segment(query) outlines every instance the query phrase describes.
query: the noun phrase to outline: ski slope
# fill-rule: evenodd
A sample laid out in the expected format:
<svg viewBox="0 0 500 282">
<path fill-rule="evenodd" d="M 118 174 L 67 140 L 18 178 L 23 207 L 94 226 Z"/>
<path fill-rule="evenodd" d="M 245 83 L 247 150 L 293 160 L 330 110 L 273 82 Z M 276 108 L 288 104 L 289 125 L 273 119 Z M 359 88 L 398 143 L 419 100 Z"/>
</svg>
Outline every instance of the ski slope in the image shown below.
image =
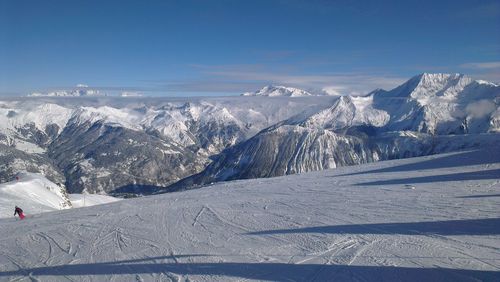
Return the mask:
<svg viewBox="0 0 500 282">
<path fill-rule="evenodd" d="M 468 151 L 417 158 L 389 161 L 283 177 L 237 181 L 215 184 L 201 189 L 132 199 L 86 208 L 48 212 L 23 221 L 0 219 L 0 281 L 245 281 L 252 280 L 275 281 L 500 281 L 500 148 L 488 148 L 481 151 Z"/>
<path fill-rule="evenodd" d="M 16 205 L 22 208 L 26 216 L 30 217 L 37 214 L 76 207 L 90 206 L 112 202 L 120 200 L 118 198 L 102 195 L 67 194 L 64 188 L 50 181 L 41 175 L 33 173 L 22 172 L 17 174 L 17 180 L 0 184 L 0 218 L 13 217 L 14 209 Z"/>
</svg>

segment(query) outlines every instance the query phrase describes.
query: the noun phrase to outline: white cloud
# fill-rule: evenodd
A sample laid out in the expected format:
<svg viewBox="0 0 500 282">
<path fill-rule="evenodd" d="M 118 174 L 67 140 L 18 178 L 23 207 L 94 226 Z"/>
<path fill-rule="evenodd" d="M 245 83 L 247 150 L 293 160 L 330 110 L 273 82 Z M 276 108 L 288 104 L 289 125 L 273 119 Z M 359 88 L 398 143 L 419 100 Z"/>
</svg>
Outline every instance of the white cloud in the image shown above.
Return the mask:
<svg viewBox="0 0 500 282">
<path fill-rule="evenodd" d="M 341 91 L 345 89 L 341 87 L 331 86 L 325 86 L 327 87 L 323 87 L 322 91 L 328 94 L 329 95 L 334 96 L 338 96 L 342 95 L 342 93 Z"/>
<path fill-rule="evenodd" d="M 121 94 L 122 97 L 138 97 L 143 96 L 143 94 L 139 92 L 125 91 L 124 90 Z"/>
<path fill-rule="evenodd" d="M 460 65 L 460 67 L 464 68 L 475 69 L 495 69 L 500 68 L 500 61 L 495 61 L 491 62 L 478 62 L 468 63 Z"/>
<path fill-rule="evenodd" d="M 473 117 L 477 118 L 481 118 L 492 113 L 492 112 L 496 110 L 496 105 L 492 102 L 488 100 L 482 100 L 469 104 L 466 108 L 466 112 Z"/>
<path fill-rule="evenodd" d="M 294 73 L 290 70 L 283 69 L 279 70 L 272 70 L 259 66 L 252 65 L 248 66 L 242 65 L 226 66 L 196 66 L 210 80 L 215 80 L 219 82 L 219 86 L 226 82 L 232 85 L 236 81 L 242 84 L 254 84 L 256 89 L 268 84 L 272 84 L 290 86 L 306 89 L 315 89 L 319 91 L 323 91 L 332 95 L 344 95 L 348 94 L 361 95 L 368 93 L 373 90 L 379 88 L 389 90 L 399 85 L 410 77 L 403 77 L 387 75 L 372 75 L 361 73 L 349 73 L 345 74 L 331 73 L 318 75 L 300 74 Z M 241 92 L 249 91 L 255 89 L 240 89 Z"/>
</svg>

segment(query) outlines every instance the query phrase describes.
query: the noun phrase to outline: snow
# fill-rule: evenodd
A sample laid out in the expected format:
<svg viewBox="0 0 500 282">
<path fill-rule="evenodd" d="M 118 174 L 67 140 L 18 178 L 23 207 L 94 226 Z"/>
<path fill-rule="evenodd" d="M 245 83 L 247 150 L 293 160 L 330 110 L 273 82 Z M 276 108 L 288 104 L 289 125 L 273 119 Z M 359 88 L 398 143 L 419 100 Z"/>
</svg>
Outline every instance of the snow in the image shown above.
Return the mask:
<svg viewBox="0 0 500 282">
<path fill-rule="evenodd" d="M 16 139 L 15 145 L 16 149 L 29 153 L 31 153 L 42 154 L 46 152 L 46 150 L 37 145 L 33 143 L 27 142 L 23 140 L 18 139 L 17 141 Z"/>
<path fill-rule="evenodd" d="M 8 217 L 12 215 L 15 204 L 19 206 L 28 214 L 57 210 L 69 207 L 62 194 L 56 192 L 61 189 L 55 184 L 40 176 L 30 173 L 21 173 L 16 176 L 20 179 L 6 183 L 0 184 L 1 205 L 0 206 L 0 217 Z"/>
<path fill-rule="evenodd" d="M 485 85 L 496 87 L 500 86 L 499 85 L 488 81 L 482 80 L 476 80 L 476 83 L 480 84 Z"/>
<path fill-rule="evenodd" d="M 16 205 L 22 208 L 25 213 L 29 216 L 46 212 L 64 209 L 68 209 L 72 207 L 78 207 L 96 205 L 117 201 L 118 199 L 113 197 L 101 195 L 85 195 L 85 203 L 83 203 L 83 195 L 70 195 L 66 194 L 66 190 L 62 187 L 48 180 L 42 175 L 24 172 L 17 175 L 18 178 L 10 182 L 0 184 L 0 218 L 11 217 Z"/>
<path fill-rule="evenodd" d="M 89 88 L 89 86 L 85 84 L 77 84 L 75 88 L 74 89 L 70 89 L 51 91 L 43 93 L 41 92 L 34 92 L 27 96 L 36 97 L 42 97 L 46 96 L 53 97 L 72 97 L 95 96 L 105 96 L 106 94 L 94 89 Z"/>
<path fill-rule="evenodd" d="M 468 85 L 474 81 L 471 78 L 462 74 L 427 73 L 423 73 L 412 78 L 405 83 L 391 91 L 392 92 L 391 96 L 410 97 L 417 100 L 420 104 L 425 105 L 429 103 L 433 99 L 437 97 L 448 99 L 453 99 Z"/>
<path fill-rule="evenodd" d="M 69 198 L 72 204 L 72 207 L 75 208 L 87 207 L 96 205 L 107 204 L 113 202 L 119 201 L 119 199 L 117 198 L 105 195 L 91 194 L 69 194 Z"/>
<path fill-rule="evenodd" d="M 389 121 L 390 116 L 387 112 L 373 108 L 373 94 L 372 96 L 360 97 L 341 96 L 338 101 L 331 107 L 315 114 L 307 118 L 303 123 L 304 126 L 316 128 L 331 129 L 335 130 L 352 126 L 363 125 L 372 125 L 378 127 L 384 126 Z"/>
<path fill-rule="evenodd" d="M 377 107 L 386 111 L 390 114 L 391 120 L 387 126 L 394 130 L 404 130 L 411 129 L 415 131 L 427 132 L 435 134 L 451 134 L 461 131 L 468 133 L 480 133 L 486 131 L 495 132 L 496 128 L 485 125 L 483 120 L 478 120 L 473 116 L 468 115 L 467 107 L 474 107 L 475 103 L 483 100 L 490 105 L 484 109 L 491 113 L 498 105 L 498 99 L 500 92 L 500 87 L 492 83 L 486 83 L 482 81 L 475 81 L 463 74 L 435 74 L 423 73 L 412 78 L 403 84 L 390 91 L 380 91 L 374 94 L 375 100 L 379 100 Z"/>
<path fill-rule="evenodd" d="M 65 281 L 231 281 L 239 280 L 302 281 L 498 281 L 500 274 L 500 195 L 500 157 L 498 146 L 477 151 L 467 151 L 417 158 L 387 161 L 291 176 L 220 183 L 201 189 L 126 200 L 87 208 L 50 212 L 20 221 L 13 219 L 0 219 L 0 280 Z"/>
<path fill-rule="evenodd" d="M 270 100 L 265 97 L 182 98 L 138 98 L 130 97 L 126 99 L 99 97 L 74 98 L 68 97 L 25 97 L 0 101 L 0 143 L 10 146 L 30 154 L 44 154 L 49 144 L 55 140 L 64 129 L 102 123 L 108 126 L 121 127 L 140 132 L 157 133 L 167 142 L 182 149 L 194 145 L 202 146 L 196 154 L 204 158 L 218 153 L 226 147 L 249 138 L 268 126 L 302 112 L 322 109 L 332 103 L 333 98 L 325 97 L 276 97 Z M 172 149 L 166 154 L 179 154 L 179 150 Z M 206 136 L 212 139 L 207 140 Z"/>
<path fill-rule="evenodd" d="M 255 92 L 248 92 L 241 95 L 244 96 L 258 96 L 279 97 L 296 97 L 315 96 L 315 95 L 311 93 L 304 90 L 292 87 L 280 86 L 268 85 L 259 90 Z"/>
<path fill-rule="evenodd" d="M 492 114 L 490 121 L 490 132 L 500 132 L 500 107 L 497 107 L 496 111 Z"/>
<path fill-rule="evenodd" d="M 141 117 L 139 113 L 132 109 L 121 109 L 109 106 L 102 106 L 100 107 L 81 107 L 77 112 L 78 119 L 82 122 L 89 122 L 93 123 L 101 121 L 110 126 L 122 126 L 133 130 L 137 130 L 141 129 L 139 122 Z"/>
<path fill-rule="evenodd" d="M 22 127 L 28 124 L 34 124 L 36 128 L 42 131 L 45 131 L 46 127 L 51 124 L 56 124 L 59 128 L 59 133 L 64 128 L 72 114 L 72 110 L 56 104 L 54 103 L 45 103 L 33 105 L 28 103 L 24 104 L 20 101 L 17 103 L 10 103 L 0 108 L 0 130 L 7 130 L 5 129 L 13 130 L 17 127 Z"/>
</svg>

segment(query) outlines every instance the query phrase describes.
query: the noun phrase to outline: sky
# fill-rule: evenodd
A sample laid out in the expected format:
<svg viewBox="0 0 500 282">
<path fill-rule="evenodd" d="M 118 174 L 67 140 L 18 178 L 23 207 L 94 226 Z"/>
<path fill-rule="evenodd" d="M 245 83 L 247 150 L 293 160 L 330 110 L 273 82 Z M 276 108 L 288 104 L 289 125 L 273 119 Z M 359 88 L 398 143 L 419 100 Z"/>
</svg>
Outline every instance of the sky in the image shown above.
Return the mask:
<svg viewBox="0 0 500 282">
<path fill-rule="evenodd" d="M 500 82 L 500 1 L 423 0 L 387 1 L 260 0 L 244 1 L 234 0 L 204 1 L 74 0 L 51 1 L 47 0 L 0 0 L 0 95 L 25 95 L 30 93 L 70 89 L 81 83 L 108 93 L 125 92 L 159 96 L 237 95 L 249 91 L 254 91 L 268 84 L 292 86 L 308 90 L 344 94 L 364 94 L 376 88 L 391 89 L 413 76 L 423 72 L 440 73 L 464 73 L 478 79 Z"/>
</svg>

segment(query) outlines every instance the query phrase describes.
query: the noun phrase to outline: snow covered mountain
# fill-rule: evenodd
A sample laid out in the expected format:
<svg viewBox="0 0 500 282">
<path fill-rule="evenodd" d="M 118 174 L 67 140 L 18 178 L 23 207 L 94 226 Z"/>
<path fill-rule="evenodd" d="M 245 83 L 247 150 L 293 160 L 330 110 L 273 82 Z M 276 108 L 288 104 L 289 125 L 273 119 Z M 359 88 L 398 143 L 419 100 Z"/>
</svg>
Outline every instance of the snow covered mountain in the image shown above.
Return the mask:
<svg viewBox="0 0 500 282">
<path fill-rule="evenodd" d="M 98 96 L 106 96 L 106 94 L 101 92 L 101 91 L 90 88 L 89 89 L 89 85 L 79 84 L 73 89 L 52 91 L 44 93 L 38 92 L 31 93 L 29 96 L 36 97 L 44 96 L 53 97 L 77 97 Z"/>
<path fill-rule="evenodd" d="M 42 173 L 53 181 L 66 184 L 70 193 L 85 191 L 92 193 L 111 192 L 121 194 L 132 193 L 136 194 L 149 193 L 202 170 L 210 161 L 210 157 L 228 147 L 247 139 L 265 127 L 305 110 L 316 111 L 331 103 L 330 99 L 298 100 L 277 100 L 265 103 L 258 97 L 247 98 L 244 104 L 241 97 L 218 99 L 145 99 L 140 98 L 114 99 L 83 99 L 43 98 L 0 101 L 0 147 L 0 159 L 6 160 L 0 166 L 0 179 L 6 181 L 22 170 Z"/>
<path fill-rule="evenodd" d="M 374 95 L 374 106 L 391 114 L 391 118 L 385 130 L 407 130 L 437 134 L 450 134 L 496 132 L 500 131 L 494 119 L 498 114 L 500 100 L 500 86 L 482 81 L 474 81 L 470 78 L 461 74 L 429 74 L 425 73 L 414 77 L 400 86 L 390 91 L 380 91 Z"/>
<path fill-rule="evenodd" d="M 500 103 L 500 86 L 479 81 L 474 81 L 466 76 L 457 74 L 422 74 L 412 78 L 407 82 L 390 91 L 378 90 L 365 97 L 341 97 L 330 107 L 310 115 L 298 115 L 265 129 L 252 138 L 224 151 L 202 172 L 176 183 L 172 188 L 177 189 L 219 181 L 247 178 L 255 178 L 277 176 L 396 158 L 400 158 L 448 152 L 469 147 L 490 146 L 500 141 L 498 122 L 498 115 Z"/>
<path fill-rule="evenodd" d="M 16 205 L 22 208 L 28 217 L 34 214 L 71 208 L 76 207 L 89 206 L 117 201 L 119 199 L 103 195 L 76 195 L 68 194 L 64 186 L 55 184 L 41 175 L 23 172 L 25 173 L 18 173 L 15 178 L 8 182 L 0 184 L 0 218 L 12 216 L 14 209 Z M 82 197 L 85 197 L 85 201 L 83 201 Z"/>
<path fill-rule="evenodd" d="M 171 189 L 177 190 L 186 187 L 196 186 L 214 182 L 239 179 L 271 177 L 323 169 L 369 162 L 378 160 L 378 156 L 372 155 L 361 139 L 337 134 L 326 130 L 305 128 L 300 126 L 282 125 L 276 127 L 272 127 L 261 132 L 247 141 L 236 145 L 225 150 L 214 158 L 214 162 L 209 165 L 203 172 L 189 177 L 173 185 Z"/>
<path fill-rule="evenodd" d="M 497 142 L 500 129 L 500 86 L 482 81 L 475 81 L 461 74 L 420 74 L 391 91 L 377 90 L 363 97 L 310 96 L 291 88 L 267 87 L 256 96 L 272 95 L 287 96 L 270 99 L 266 97 L 182 98 L 123 98 L 89 97 L 80 99 L 43 97 L 0 100 L 0 168 L 0 180 L 9 180 L 19 171 L 39 172 L 54 182 L 64 183 L 70 192 L 109 193 L 126 195 L 158 192 L 175 183 L 176 189 L 184 185 L 195 185 L 230 179 L 275 176 L 390 159 L 444 152 Z"/>
<path fill-rule="evenodd" d="M 279 86 L 268 85 L 259 90 L 255 92 L 248 92 L 241 95 L 244 96 L 258 96 L 279 97 L 296 97 L 315 96 L 315 95 L 311 93 L 301 89 L 291 87 Z"/>
<path fill-rule="evenodd" d="M 497 123 L 500 101 L 500 86 L 482 81 L 474 81 L 470 78 L 462 74 L 431 74 L 426 73 L 416 76 L 391 91 L 377 90 L 364 97 L 355 97 L 345 96 L 340 98 L 337 104 L 302 121 L 304 127 L 318 127 L 335 131 L 361 125 L 373 126 L 385 132 L 394 131 L 413 131 L 438 135 L 496 132 L 500 132 Z"/>
<path fill-rule="evenodd" d="M 457 135 L 453 136 L 444 135 L 438 136 L 407 131 L 371 135 L 371 129 L 365 127 L 353 129 L 346 134 L 336 133 L 332 131 L 298 126 L 283 125 L 278 127 L 265 130 L 248 140 L 225 150 L 215 157 L 213 162 L 202 172 L 184 179 L 170 186 L 169 190 L 178 190 L 205 185 L 215 182 L 243 179 L 273 177 L 319 170 L 329 169 L 384 160 L 414 157 L 455 151 L 467 148 L 491 147 L 497 144 L 500 138 L 498 134 Z"/>
<path fill-rule="evenodd" d="M 203 189 L 124 200 L 90 208 L 62 210 L 37 215 L 21 222 L 12 218 L 13 209 L 8 210 L 9 218 L 0 218 L 0 281 L 243 281 L 401 281 L 405 282 L 430 281 L 457 282 L 480 281 L 498 281 L 500 265 L 498 245 L 500 241 L 500 181 L 500 156 L 498 147 L 486 147 L 480 150 L 388 161 L 274 178 L 235 181 L 215 184 Z"/>
<path fill-rule="evenodd" d="M 302 127 L 326 129 L 336 131 L 356 126 L 366 125 L 368 126 L 381 127 L 387 124 L 390 118 L 390 114 L 382 110 L 374 108 L 373 103 L 374 95 L 362 97 L 341 96 L 333 106 L 314 114 L 299 122 Z"/>
</svg>

